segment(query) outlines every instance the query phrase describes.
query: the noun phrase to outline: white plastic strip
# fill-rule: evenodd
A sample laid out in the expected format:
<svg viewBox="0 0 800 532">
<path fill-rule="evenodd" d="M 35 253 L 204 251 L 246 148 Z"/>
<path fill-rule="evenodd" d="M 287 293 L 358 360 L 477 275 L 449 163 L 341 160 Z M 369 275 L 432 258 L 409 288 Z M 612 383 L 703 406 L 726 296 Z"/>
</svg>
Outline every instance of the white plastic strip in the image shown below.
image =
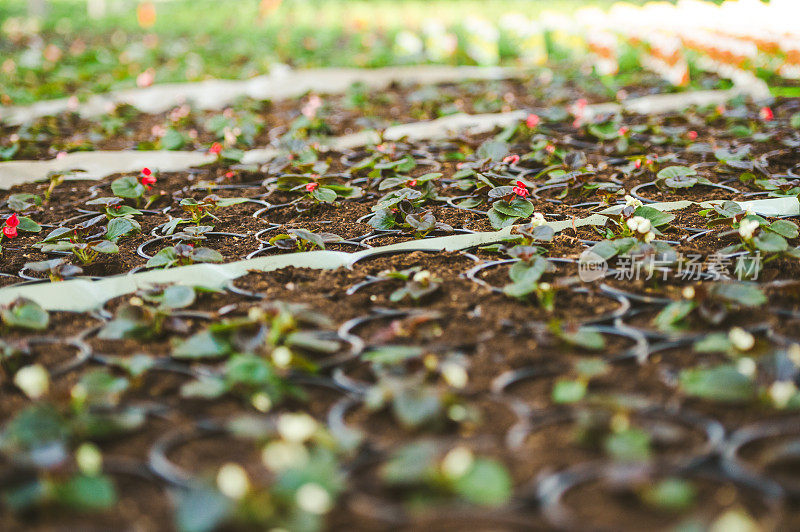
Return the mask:
<svg viewBox="0 0 800 532">
<path fill-rule="evenodd" d="M 109 108 L 119 104 L 129 104 L 146 113 L 160 113 L 187 102 L 202 110 L 222 109 L 242 96 L 260 100 L 276 100 L 298 97 L 308 92 L 331 94 L 342 94 L 354 83 L 362 83 L 372 90 L 384 89 L 394 83 L 410 84 L 436 84 L 468 80 L 505 79 L 520 76 L 524 71 L 518 68 L 420 65 L 418 66 L 390 67 L 374 69 L 344 68 L 331 68 L 292 70 L 284 66 L 275 67 L 271 73 L 246 80 L 222 80 L 218 79 L 193 82 L 157 84 L 150 87 L 117 91 L 92 96 L 85 102 L 73 107 L 70 98 L 43 101 L 27 106 L 0 108 L 0 121 L 14 126 L 40 117 L 73 111 L 85 117 L 99 116 L 108 112 Z"/>
<path fill-rule="evenodd" d="M 95 281 L 78 279 L 60 282 L 6 287 L 0 290 L 0 304 L 7 304 L 19 297 L 24 297 L 35 301 L 47 310 L 82 312 L 100 307 L 110 299 L 134 292 L 154 285 L 175 283 L 221 288 L 230 280 L 240 277 L 251 271 L 271 271 L 286 267 L 302 267 L 318 269 L 334 269 L 348 266 L 365 257 L 407 250 L 454 251 L 505 240 L 512 234 L 513 226 L 499 231 L 457 235 L 410 241 L 351 253 L 323 250 L 264 257 L 218 265 L 202 264 L 109 277 Z M 739 203 L 743 208 L 765 215 L 784 216 L 800 214 L 800 204 L 796 198 L 775 198 Z M 591 225 L 604 226 L 608 219 L 604 214 L 618 213 L 622 206 L 615 206 L 585 218 L 548 223 L 557 233 L 567 228 Z M 648 206 L 664 211 L 680 210 L 695 204 L 689 200 L 648 204 Z M 697 205 L 706 207 L 715 202 L 704 202 Z"/>
</svg>

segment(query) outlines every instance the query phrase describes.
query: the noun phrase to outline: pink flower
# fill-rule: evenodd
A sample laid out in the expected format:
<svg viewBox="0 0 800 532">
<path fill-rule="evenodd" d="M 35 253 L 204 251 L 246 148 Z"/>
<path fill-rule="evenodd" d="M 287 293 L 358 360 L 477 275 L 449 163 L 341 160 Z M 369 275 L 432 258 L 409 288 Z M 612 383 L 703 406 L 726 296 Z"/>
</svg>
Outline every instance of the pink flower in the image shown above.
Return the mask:
<svg viewBox="0 0 800 532">
<path fill-rule="evenodd" d="M 506 164 L 515 164 L 520 160 L 520 156 L 516 154 L 512 154 L 505 157 L 502 162 Z"/>
<path fill-rule="evenodd" d="M 516 181 L 516 186 L 514 186 L 512 190 L 514 194 L 518 196 L 523 198 L 528 196 L 529 192 L 525 184 L 521 181 Z"/>
<path fill-rule="evenodd" d="M 234 177 L 235 173 L 232 171 L 230 171 L 225 174 L 225 178 L 231 179 L 230 178 Z"/>
<path fill-rule="evenodd" d="M 214 142 L 210 148 L 209 149 L 209 153 L 219 156 L 223 148 L 223 146 L 218 142 Z"/>
<path fill-rule="evenodd" d="M 410 187 L 414 187 L 417 185 L 417 181 L 416 179 L 412 179 L 412 180 L 407 181 L 406 185 Z"/>
<path fill-rule="evenodd" d="M 774 114 L 770 107 L 764 107 L 760 108 L 759 114 L 760 118 L 764 121 L 772 121 L 774 118 Z"/>
<path fill-rule="evenodd" d="M 310 182 L 305 185 L 305 188 L 307 192 L 311 192 L 315 190 L 319 187 L 319 183 L 315 182 Z"/>
<path fill-rule="evenodd" d="M 547 144 L 549 145 L 546 145 L 545 150 L 548 154 L 553 154 L 555 151 L 555 146 L 551 144 Z"/>
<path fill-rule="evenodd" d="M 538 126 L 540 122 L 540 118 L 538 115 L 534 114 L 529 114 L 526 120 L 526 125 L 529 129 L 533 129 L 537 127 Z"/>
<path fill-rule="evenodd" d="M 155 79 L 155 74 L 153 69 L 148 69 L 138 75 L 136 81 L 138 88 L 144 88 L 148 87 L 152 85 Z"/>
<path fill-rule="evenodd" d="M 630 129 L 624 126 L 623 126 L 618 129 L 618 134 L 621 136 L 623 136 L 627 134 L 629 130 Z"/>
<path fill-rule="evenodd" d="M 640 169 L 642 164 L 641 160 L 639 159 L 637 159 L 634 163 L 635 170 L 636 169 Z"/>
<path fill-rule="evenodd" d="M 696 131 L 692 130 L 693 131 L 689 131 L 687 135 L 688 135 L 689 140 L 692 141 L 696 140 L 698 136 L 698 134 Z"/>
</svg>

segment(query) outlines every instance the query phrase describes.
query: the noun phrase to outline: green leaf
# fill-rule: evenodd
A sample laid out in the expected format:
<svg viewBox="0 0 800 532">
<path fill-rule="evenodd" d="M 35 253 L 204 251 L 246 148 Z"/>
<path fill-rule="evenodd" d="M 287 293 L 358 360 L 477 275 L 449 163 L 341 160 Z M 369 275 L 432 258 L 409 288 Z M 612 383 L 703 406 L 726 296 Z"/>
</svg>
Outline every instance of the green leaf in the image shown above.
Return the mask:
<svg viewBox="0 0 800 532">
<path fill-rule="evenodd" d="M 286 344 L 292 347 L 320 353 L 335 353 L 342 347 L 338 341 L 321 338 L 319 333 L 308 331 L 298 331 L 290 334 L 286 337 Z"/>
<path fill-rule="evenodd" d="M 56 486 L 55 491 L 55 498 L 62 504 L 77 510 L 90 510 L 94 511 L 110 508 L 115 505 L 117 500 L 116 489 L 110 479 L 104 476 L 76 475 L 64 483 Z"/>
<path fill-rule="evenodd" d="M 49 316 L 46 310 L 33 301 L 21 298 L 15 301 L 7 308 L 1 309 L 0 316 L 2 320 L 7 326 L 33 330 L 45 330 L 49 323 Z"/>
<path fill-rule="evenodd" d="M 135 176 L 126 176 L 117 179 L 112 182 L 111 188 L 114 195 L 124 198 L 140 198 L 145 192 L 145 188 Z"/>
<path fill-rule="evenodd" d="M 42 227 L 37 223 L 30 218 L 25 216 L 19 216 L 18 218 L 19 224 L 17 228 L 18 230 L 27 232 L 38 233 L 41 231 Z"/>
<path fill-rule="evenodd" d="M 675 330 L 677 325 L 696 307 L 696 302 L 683 300 L 670 303 L 653 318 L 653 325 L 661 331 L 670 332 Z"/>
<path fill-rule="evenodd" d="M 412 429 L 420 427 L 438 419 L 442 412 L 443 405 L 439 397 L 434 390 L 422 387 L 414 387 L 416 388 L 405 389 L 396 394 L 393 403 L 393 411 L 398 420 L 404 427 Z"/>
<path fill-rule="evenodd" d="M 696 352 L 708 353 L 713 352 L 719 352 L 724 353 L 730 350 L 732 346 L 727 334 L 723 333 L 713 333 L 702 338 L 694 343 L 693 348 Z"/>
<path fill-rule="evenodd" d="M 798 237 L 798 228 L 797 224 L 787 220 L 776 220 L 769 226 L 769 230 L 774 232 L 786 238 L 792 239 Z"/>
<path fill-rule="evenodd" d="M 557 327 L 557 336 L 567 343 L 586 349 L 593 350 L 599 350 L 605 348 L 605 340 L 601 333 L 586 327 L 579 327 L 576 329 L 569 327 L 563 328 Z"/>
<path fill-rule="evenodd" d="M 790 119 L 790 123 L 793 128 L 800 129 L 800 112 L 797 112 L 792 115 Z"/>
<path fill-rule="evenodd" d="M 643 493 L 641 494 L 642 500 L 652 507 L 663 510 L 674 512 L 684 511 L 694 504 L 696 496 L 696 490 L 690 482 L 684 479 L 678 478 L 668 478 L 658 482 L 654 485 L 646 487 Z"/>
<path fill-rule="evenodd" d="M 179 494 L 176 512 L 176 526 L 180 532 L 211 532 L 224 522 L 233 509 L 232 501 L 217 491 L 209 487 L 193 487 Z"/>
<path fill-rule="evenodd" d="M 437 449 L 435 443 L 431 441 L 420 441 L 402 447 L 393 453 L 391 457 L 382 467 L 380 472 L 382 479 L 391 484 L 411 484 L 423 481 L 427 478 L 434 465 L 437 454 Z"/>
<path fill-rule="evenodd" d="M 194 303 L 196 296 L 194 288 L 189 286 L 181 285 L 171 285 L 164 290 L 162 298 L 162 305 L 167 308 L 174 309 L 184 308 L 189 306 Z"/>
<path fill-rule="evenodd" d="M 787 250 L 788 248 L 788 243 L 785 238 L 775 233 L 767 232 L 764 232 L 753 238 L 753 242 L 757 249 L 767 253 L 775 253 Z"/>
<path fill-rule="evenodd" d="M 519 218 L 515 216 L 509 216 L 502 213 L 497 210 L 493 207 L 487 211 L 487 215 L 491 224 L 494 229 L 499 230 L 503 228 L 514 224 Z"/>
<path fill-rule="evenodd" d="M 127 218 L 114 218 L 108 222 L 106 237 L 109 241 L 116 242 L 117 239 L 131 232 L 140 230 L 140 225 L 136 222 Z"/>
<path fill-rule="evenodd" d="M 336 192 L 329 188 L 325 187 L 319 187 L 311 192 L 312 196 L 317 200 L 321 202 L 328 203 L 332 203 L 336 200 L 337 196 Z"/>
<path fill-rule="evenodd" d="M 161 145 L 164 150 L 179 150 L 184 147 L 187 141 L 187 137 L 179 131 L 169 127 L 161 140 Z"/>
<path fill-rule="evenodd" d="M 425 352 L 421 347 L 401 345 L 386 345 L 372 348 L 362 355 L 362 359 L 380 364 L 393 365 L 414 358 L 420 357 Z"/>
<path fill-rule="evenodd" d="M 92 249 L 100 253 L 107 254 L 114 254 L 119 252 L 119 249 L 117 245 L 109 240 L 101 240 L 101 241 L 91 246 Z"/>
<path fill-rule="evenodd" d="M 723 299 L 725 299 L 732 303 L 751 307 L 763 305 L 767 302 L 767 296 L 756 286 L 751 284 L 741 283 L 718 283 L 713 285 L 710 289 L 711 294 Z"/>
<path fill-rule="evenodd" d="M 510 475 L 504 466 L 497 461 L 483 458 L 477 458 L 470 469 L 463 475 L 453 481 L 453 489 L 462 498 L 472 503 L 484 506 L 500 506 L 508 502 L 512 493 L 512 483 Z"/>
<path fill-rule="evenodd" d="M 216 263 L 223 262 L 224 258 L 222 254 L 217 251 L 207 247 L 198 247 L 200 248 L 195 248 L 192 254 L 192 258 L 195 262 L 210 263 Z"/>
<path fill-rule="evenodd" d="M 215 202 L 218 207 L 227 207 L 248 202 L 251 201 L 247 198 L 234 197 L 236 198 L 221 198 Z"/>
<path fill-rule="evenodd" d="M 504 200 L 498 200 L 493 204 L 493 208 L 497 211 L 505 215 L 520 218 L 528 217 L 532 215 L 534 211 L 534 206 L 530 201 L 518 198 L 517 198 L 508 203 Z"/>
<path fill-rule="evenodd" d="M 561 379 L 555 383 L 552 394 L 552 400 L 556 403 L 573 403 L 581 400 L 585 396 L 587 389 L 587 382 L 575 380 Z"/>
<path fill-rule="evenodd" d="M 678 182 L 692 176 L 696 176 L 697 172 L 692 168 L 681 166 L 670 166 L 659 171 L 657 175 L 658 179 L 663 180 L 672 179 Z"/>
<path fill-rule="evenodd" d="M 634 215 L 643 217 L 649 220 L 653 227 L 660 227 L 672 221 L 676 217 L 673 214 L 660 211 L 652 207 L 645 206 L 641 206 L 634 211 Z"/>
<path fill-rule="evenodd" d="M 42 202 L 41 197 L 35 194 L 27 193 L 17 193 L 9 196 L 7 203 L 9 209 L 16 212 L 20 212 L 34 206 L 41 205 Z"/>
<path fill-rule="evenodd" d="M 650 455 L 650 437 L 648 433 L 643 430 L 636 428 L 630 428 L 619 432 L 615 433 L 607 437 L 604 443 L 604 448 L 606 452 L 617 460 L 630 461 L 637 461 L 646 460 Z"/>
<path fill-rule="evenodd" d="M 147 261 L 146 267 L 149 268 L 169 267 L 177 263 L 178 259 L 177 255 L 173 247 L 169 247 L 161 250 Z"/>
<path fill-rule="evenodd" d="M 681 371 L 679 378 L 681 390 L 687 395 L 718 402 L 748 402 L 756 397 L 756 388 L 754 382 L 738 371 L 734 366 L 725 365 L 711 368 L 694 368 Z"/>
<path fill-rule="evenodd" d="M 195 334 L 179 344 L 173 349 L 172 356 L 179 359 L 218 358 L 225 356 L 231 352 L 231 347 L 228 342 L 213 333 L 209 331 L 202 331 Z"/>
</svg>

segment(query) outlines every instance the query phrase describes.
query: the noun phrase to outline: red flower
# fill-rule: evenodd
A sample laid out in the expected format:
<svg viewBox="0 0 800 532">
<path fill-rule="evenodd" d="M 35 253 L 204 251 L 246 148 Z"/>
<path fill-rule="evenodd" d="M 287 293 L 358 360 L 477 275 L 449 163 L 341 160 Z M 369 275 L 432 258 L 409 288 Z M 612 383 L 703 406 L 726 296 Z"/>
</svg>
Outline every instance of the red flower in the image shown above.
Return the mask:
<svg viewBox="0 0 800 532">
<path fill-rule="evenodd" d="M 627 134 L 629 130 L 630 129 L 624 126 L 623 126 L 618 129 L 618 134 L 621 136 L 623 136 Z"/>
<path fill-rule="evenodd" d="M 695 131 L 693 130 L 688 132 L 688 136 L 689 140 L 693 141 L 697 139 L 698 135 L 699 134 Z"/>
<path fill-rule="evenodd" d="M 230 171 L 225 174 L 225 178 L 231 179 L 235 175 L 233 171 Z"/>
<path fill-rule="evenodd" d="M 155 185 L 157 179 L 149 168 L 145 167 L 142 171 L 143 176 L 141 179 L 142 184 L 149 190 L 154 183 Z"/>
<path fill-rule="evenodd" d="M 526 120 L 526 126 L 531 129 L 535 128 L 539 125 L 540 121 L 540 117 L 538 115 L 534 114 L 529 114 Z"/>
<path fill-rule="evenodd" d="M 770 107 L 764 107 L 760 108 L 759 114 L 760 118 L 764 121 L 772 121 L 774 118 L 774 114 Z"/>
<path fill-rule="evenodd" d="M 640 169 L 642 164 L 641 160 L 639 159 L 638 159 L 634 162 L 634 166 L 636 169 Z"/>
<path fill-rule="evenodd" d="M 545 147 L 545 151 L 549 154 L 553 154 L 555 151 L 555 146 L 551 144 L 549 144 Z"/>
<path fill-rule="evenodd" d="M 311 192 L 318 188 L 319 187 L 319 183 L 315 182 L 310 182 L 305 185 L 305 188 L 307 192 Z"/>
<path fill-rule="evenodd" d="M 512 188 L 513 193 L 520 197 L 526 197 L 530 194 L 525 184 L 521 181 L 516 181 L 516 186 Z"/>
<path fill-rule="evenodd" d="M 6 219 L 5 224 L 3 228 L 3 235 L 10 239 L 17 236 L 17 229 L 16 229 L 19 224 L 19 220 L 16 214 L 12 214 L 9 218 Z"/>
<path fill-rule="evenodd" d="M 520 159 L 520 155 L 513 154 L 505 157 L 502 162 L 506 164 L 513 164 L 517 163 Z"/>
<path fill-rule="evenodd" d="M 221 152 L 223 148 L 223 146 L 218 142 L 214 142 L 210 148 L 209 153 L 213 154 L 218 156 Z"/>
<path fill-rule="evenodd" d="M 409 180 L 406 184 L 410 187 L 415 187 L 417 184 L 417 180 L 415 179 L 411 179 L 413 180 Z"/>
</svg>

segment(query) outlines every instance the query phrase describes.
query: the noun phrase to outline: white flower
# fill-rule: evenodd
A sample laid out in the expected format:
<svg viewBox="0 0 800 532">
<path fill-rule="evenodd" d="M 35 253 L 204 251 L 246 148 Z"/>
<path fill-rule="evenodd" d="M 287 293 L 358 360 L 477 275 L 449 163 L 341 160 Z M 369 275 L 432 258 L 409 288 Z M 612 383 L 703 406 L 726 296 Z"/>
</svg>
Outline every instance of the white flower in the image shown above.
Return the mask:
<svg viewBox="0 0 800 532">
<path fill-rule="evenodd" d="M 646 234 L 650 232 L 652 225 L 649 219 L 642 219 L 638 224 L 637 231 L 642 234 Z"/>
<path fill-rule="evenodd" d="M 39 364 L 35 364 L 24 367 L 17 371 L 14 377 L 14 384 L 31 399 L 38 399 L 46 394 L 49 389 L 49 374 L 46 368 Z"/>
<path fill-rule="evenodd" d="M 327 513 L 333 507 L 333 501 L 328 491 L 317 483 L 310 482 L 301 486 L 296 493 L 295 498 L 297 505 L 306 512 L 319 515 Z"/>
<path fill-rule="evenodd" d="M 770 386 L 769 395 L 775 407 L 780 408 L 784 408 L 792 398 L 796 394 L 798 390 L 795 384 L 791 381 L 776 381 Z"/>
<path fill-rule="evenodd" d="M 416 273 L 413 277 L 413 281 L 422 284 L 426 284 L 430 282 L 432 276 L 430 272 L 431 271 L 423 270 Z"/>
<path fill-rule="evenodd" d="M 449 451 L 442 461 L 442 470 L 445 475 L 452 479 L 458 478 L 464 475 L 470 468 L 474 462 L 474 456 L 471 450 L 463 446 L 459 446 Z"/>
<path fill-rule="evenodd" d="M 255 393 L 251 398 L 251 403 L 258 411 L 263 412 L 268 412 L 272 407 L 272 401 L 269 396 L 265 393 Z"/>
<path fill-rule="evenodd" d="M 281 436 L 286 440 L 292 442 L 303 442 L 309 439 L 317 429 L 317 422 L 312 417 L 305 413 L 291 414 L 286 413 L 279 416 L 277 423 L 277 429 Z"/>
<path fill-rule="evenodd" d="M 100 473 L 102 469 L 102 465 L 103 461 L 101 453 L 95 445 L 91 443 L 83 443 L 76 451 L 75 457 L 77 465 L 82 472 L 87 475 L 94 476 Z"/>
<path fill-rule="evenodd" d="M 640 207 L 644 205 L 643 204 L 639 199 L 637 199 L 630 195 L 625 195 L 624 198 L 626 202 L 626 207 L 632 207 L 635 209 Z"/>
<path fill-rule="evenodd" d="M 755 361 L 751 358 L 747 357 L 743 357 L 737 361 L 737 371 L 741 374 L 749 378 L 751 378 L 755 375 L 757 367 Z"/>
<path fill-rule="evenodd" d="M 546 224 L 546 221 L 543 214 L 541 212 L 537 212 L 532 215 L 530 226 L 531 225 L 533 227 L 537 227 Z"/>
<path fill-rule="evenodd" d="M 542 291 L 546 292 L 551 290 L 552 289 L 552 285 L 549 283 L 545 282 L 541 282 L 540 284 L 539 282 L 539 289 Z"/>
<path fill-rule="evenodd" d="M 247 473 L 240 465 L 233 463 L 227 463 L 221 467 L 217 475 L 216 480 L 217 486 L 221 493 L 230 498 L 236 500 L 243 498 L 250 489 L 250 484 Z"/>
<path fill-rule="evenodd" d="M 739 228 L 739 233 L 742 238 L 746 240 L 752 239 L 755 231 L 757 229 L 760 227 L 760 223 L 756 220 L 746 218 L 741 221 Z"/>
<path fill-rule="evenodd" d="M 684 299 L 693 299 L 695 296 L 695 291 L 694 287 L 690 286 L 685 286 L 682 291 L 682 295 Z"/>
<path fill-rule="evenodd" d="M 442 376 L 447 383 L 456 388 L 463 388 L 467 385 L 468 379 L 468 374 L 465 368 L 461 365 L 457 363 L 448 361 L 443 363 L 441 369 Z"/>
<path fill-rule="evenodd" d="M 262 451 L 261 459 L 265 466 L 274 471 L 279 472 L 289 469 L 302 467 L 308 462 L 309 456 L 308 451 L 304 445 L 297 443 L 292 443 L 281 441 L 275 441 L 266 445 Z"/>
<path fill-rule="evenodd" d="M 648 232 L 644 237 L 644 239 L 645 243 L 649 243 L 653 241 L 655 238 L 655 233 L 651 231 L 652 232 Z"/>
<path fill-rule="evenodd" d="M 756 342 L 754 336 L 740 327 L 734 327 L 729 331 L 728 338 L 735 348 L 741 351 L 746 351 L 752 348 Z"/>
<path fill-rule="evenodd" d="M 285 346 L 277 346 L 273 351 L 271 355 L 272 360 L 275 365 L 280 368 L 284 368 L 289 366 L 291 362 L 292 358 L 292 354 L 289 348 Z"/>
<path fill-rule="evenodd" d="M 787 355 L 794 365 L 800 367 L 800 344 L 794 344 L 791 345 L 787 351 Z"/>
<path fill-rule="evenodd" d="M 414 33 L 407 31 L 402 31 L 395 37 L 395 51 L 401 56 L 413 56 L 422 53 L 424 46 L 423 41 Z"/>
</svg>

